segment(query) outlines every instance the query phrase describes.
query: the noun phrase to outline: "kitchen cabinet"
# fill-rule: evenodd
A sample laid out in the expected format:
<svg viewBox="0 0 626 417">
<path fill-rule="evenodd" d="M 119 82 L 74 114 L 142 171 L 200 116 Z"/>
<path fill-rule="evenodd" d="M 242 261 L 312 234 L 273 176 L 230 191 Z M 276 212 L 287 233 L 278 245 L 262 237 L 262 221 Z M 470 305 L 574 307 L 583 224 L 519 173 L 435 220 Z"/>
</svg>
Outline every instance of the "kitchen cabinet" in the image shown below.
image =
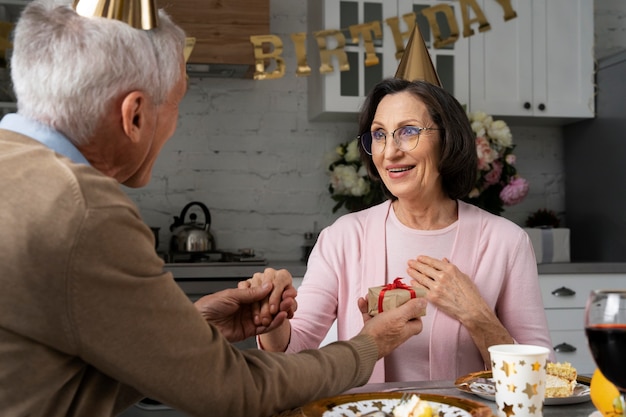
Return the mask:
<svg viewBox="0 0 626 417">
<path fill-rule="evenodd" d="M 431 27 L 421 11 L 425 8 L 442 4 L 442 1 L 422 0 L 389 2 L 358 0 L 309 0 L 309 33 L 325 29 L 341 29 L 347 41 L 345 49 L 348 54 L 349 71 L 340 72 L 335 60 L 333 73 L 319 74 L 319 54 L 310 54 L 311 74 L 308 78 L 309 100 L 309 119 L 314 120 L 357 120 L 356 115 L 366 95 L 373 85 L 384 77 L 394 76 L 397 64 L 392 32 L 385 19 L 414 12 L 421 31 L 444 87 L 471 111 L 481 111 L 513 121 L 544 121 L 561 124 L 595 117 L 593 40 L 594 34 L 593 0 L 510 0 L 518 17 L 505 21 L 501 4 L 490 0 L 477 0 L 491 27 L 489 31 L 479 32 L 475 21 L 471 26 L 474 34 L 466 38 L 461 34 L 457 41 L 442 48 L 433 48 Z M 375 42 L 376 52 L 381 64 L 369 67 L 364 64 L 365 49 L 362 43 L 350 43 L 349 25 L 380 20 L 384 39 Z M 450 32 L 442 13 L 437 13 L 436 18 L 445 40 Z M 463 21 L 458 2 L 450 1 L 459 28 L 462 33 Z M 310 39 L 309 50 L 318 51 L 314 39 Z M 328 45 L 329 49 L 337 45 Z"/>
<path fill-rule="evenodd" d="M 310 120 L 342 120 L 357 121 L 356 116 L 368 91 L 383 78 L 394 74 L 396 65 L 393 42 L 383 42 L 379 39 L 372 39 L 379 65 L 365 66 L 366 51 L 362 41 L 354 43 L 348 30 L 349 26 L 372 21 L 382 22 L 386 16 L 395 16 L 397 10 L 395 2 L 368 2 L 364 0 L 308 0 L 308 23 L 309 43 L 308 50 L 317 52 L 309 54 L 309 64 L 313 70 L 307 78 L 308 88 L 308 111 Z M 345 38 L 345 49 L 350 70 L 340 72 L 340 63 L 335 57 L 331 57 L 332 72 L 320 73 L 321 62 L 318 45 L 314 35 L 317 31 L 341 29 L 341 35 L 336 35 Z M 332 50 L 340 44 L 336 36 L 326 36 L 326 49 Z M 381 25 L 384 39 L 393 40 L 390 29 Z"/>
<path fill-rule="evenodd" d="M 528 117 L 562 119 L 566 122 L 594 117 L 594 64 L 593 45 L 594 31 L 593 0 L 512 0 L 512 5 L 517 14 L 517 18 L 507 21 L 492 16 L 502 16 L 501 5 L 491 0 L 480 0 L 480 4 L 490 21 L 491 30 L 470 38 L 469 45 L 470 95 L 469 105 L 471 110 L 481 110 L 496 116 Z"/>
<path fill-rule="evenodd" d="M 552 341 L 556 354 L 557 361 L 564 362 L 570 362 L 577 370 L 579 374 L 591 375 L 596 367 L 588 347 L 584 329 L 584 311 L 587 297 L 592 289 L 609 288 L 626 288 L 626 273 L 565 273 L 563 274 L 540 274 L 539 279 L 545 311 Z"/>
<path fill-rule="evenodd" d="M 392 31 L 385 20 L 389 18 L 400 17 L 400 31 L 406 32 L 407 28 L 401 16 L 412 12 L 416 13 L 417 23 L 431 53 L 431 57 L 444 87 L 462 103 L 466 103 L 468 96 L 469 74 L 466 67 L 468 60 L 468 39 L 462 39 L 441 49 L 432 48 L 432 35 L 428 20 L 420 13 L 422 9 L 447 2 L 457 14 L 457 21 L 460 21 L 460 12 L 455 1 L 425 0 L 402 1 L 342 0 L 308 0 L 308 15 L 309 51 L 320 51 L 313 34 L 322 30 L 340 29 L 346 41 L 345 48 L 350 69 L 346 71 L 340 71 L 339 62 L 333 57 L 331 61 L 334 70 L 329 73 L 320 73 L 320 60 L 319 53 L 309 53 L 309 61 L 312 71 L 308 79 L 309 119 L 318 121 L 339 120 L 357 121 L 357 114 L 366 96 L 375 84 L 384 78 L 394 76 L 399 62 L 395 55 L 396 49 Z M 376 55 L 379 61 L 378 65 L 365 65 L 366 50 L 362 39 L 352 42 L 349 26 L 375 21 L 381 24 L 382 39 L 373 39 Z M 439 14 L 437 19 L 442 32 L 442 38 L 446 39 L 450 31 L 445 18 Z M 337 42 L 333 36 L 328 36 L 327 50 L 337 48 Z"/>
</svg>

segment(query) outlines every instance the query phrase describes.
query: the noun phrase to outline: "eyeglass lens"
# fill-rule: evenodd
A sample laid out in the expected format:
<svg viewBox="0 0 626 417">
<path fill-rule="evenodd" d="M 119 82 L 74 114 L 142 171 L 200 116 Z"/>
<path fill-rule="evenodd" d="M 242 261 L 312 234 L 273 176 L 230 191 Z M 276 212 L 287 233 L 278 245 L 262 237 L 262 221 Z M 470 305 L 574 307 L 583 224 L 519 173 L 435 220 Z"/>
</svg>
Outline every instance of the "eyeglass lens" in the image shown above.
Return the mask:
<svg viewBox="0 0 626 417">
<path fill-rule="evenodd" d="M 395 146 L 400 150 L 406 152 L 410 151 L 416 148 L 419 140 L 419 136 L 423 128 L 412 126 L 403 126 L 390 133 Z M 384 151 L 387 137 L 389 134 L 381 130 L 376 130 L 378 131 L 367 132 L 361 135 L 361 142 L 364 149 L 369 155 L 381 153 Z"/>
</svg>

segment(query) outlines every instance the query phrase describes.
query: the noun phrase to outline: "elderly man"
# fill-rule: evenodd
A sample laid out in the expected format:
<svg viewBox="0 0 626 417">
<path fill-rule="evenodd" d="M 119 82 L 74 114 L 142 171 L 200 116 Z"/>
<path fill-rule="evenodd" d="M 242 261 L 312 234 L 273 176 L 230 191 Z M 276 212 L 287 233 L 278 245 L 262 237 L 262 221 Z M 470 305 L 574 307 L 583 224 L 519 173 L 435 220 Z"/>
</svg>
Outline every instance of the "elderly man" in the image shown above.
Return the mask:
<svg viewBox="0 0 626 417">
<path fill-rule="evenodd" d="M 2 416 L 113 416 L 147 395 L 193 416 L 266 416 L 322 397 L 336 394 L 367 381 L 376 361 L 423 328 L 419 318 L 425 307 L 424 300 L 414 300 L 397 309 L 370 319 L 364 314 L 365 326 L 355 338 L 319 349 L 291 355 L 254 350 L 240 351 L 229 343 L 276 328 L 295 311 L 295 288 L 279 292 L 270 284 L 253 288 L 231 289 L 190 302 L 154 251 L 152 234 L 119 184 L 137 188 L 148 183 L 157 153 L 175 130 L 179 104 L 186 91 L 183 51 L 185 34 L 161 11 L 155 28 L 145 30 L 116 19 L 79 15 L 70 4 L 59 4 L 59 0 L 29 2 L 15 29 L 11 69 L 19 110 L 0 121 L 0 264 L 3 268 L 0 278 L 0 408 Z M 259 302 L 268 307 L 257 317 Z"/>
</svg>

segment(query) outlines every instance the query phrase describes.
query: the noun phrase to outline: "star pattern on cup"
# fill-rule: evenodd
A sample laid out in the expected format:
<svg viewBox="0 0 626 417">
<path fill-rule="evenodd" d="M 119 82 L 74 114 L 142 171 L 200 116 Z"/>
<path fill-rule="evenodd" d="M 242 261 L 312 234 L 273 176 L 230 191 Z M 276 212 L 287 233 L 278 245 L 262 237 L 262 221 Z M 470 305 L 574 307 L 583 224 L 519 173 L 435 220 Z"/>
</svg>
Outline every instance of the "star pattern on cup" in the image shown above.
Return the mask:
<svg viewBox="0 0 626 417">
<path fill-rule="evenodd" d="M 507 417 L 509 417 L 515 415 L 515 413 L 513 409 L 513 405 L 512 404 L 510 405 L 505 402 L 503 405 L 502 411 L 506 414 Z"/>
<path fill-rule="evenodd" d="M 512 362 L 503 361 L 502 367 L 500 368 L 505 374 L 508 377 L 513 374 L 517 372 L 515 368 L 515 364 L 516 363 Z"/>
<path fill-rule="evenodd" d="M 537 384 L 532 384 L 526 383 L 526 387 L 523 391 L 528 397 L 529 399 L 533 397 L 534 395 L 538 395 L 538 393 Z"/>
<path fill-rule="evenodd" d="M 537 361 L 538 362 L 534 362 L 531 366 L 533 371 L 537 371 L 537 372 L 541 370 L 542 368 L 542 364 Z"/>
<path fill-rule="evenodd" d="M 517 387 L 515 384 L 507 384 L 507 389 L 509 392 L 513 392 L 514 393 L 516 391 Z"/>
<path fill-rule="evenodd" d="M 528 410 L 529 412 L 529 414 L 536 414 L 537 408 L 535 405 L 531 405 Z"/>
</svg>

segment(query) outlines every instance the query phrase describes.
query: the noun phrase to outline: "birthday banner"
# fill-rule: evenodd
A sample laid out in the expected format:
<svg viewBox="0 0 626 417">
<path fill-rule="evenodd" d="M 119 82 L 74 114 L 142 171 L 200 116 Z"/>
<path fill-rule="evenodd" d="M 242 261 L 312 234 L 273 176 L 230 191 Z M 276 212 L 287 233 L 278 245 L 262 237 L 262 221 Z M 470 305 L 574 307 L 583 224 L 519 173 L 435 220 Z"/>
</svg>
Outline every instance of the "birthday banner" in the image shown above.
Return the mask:
<svg viewBox="0 0 626 417">
<path fill-rule="evenodd" d="M 258 35 L 249 37 L 254 47 L 255 63 L 254 80 L 262 80 L 282 78 L 285 74 L 286 66 L 282 56 L 283 46 L 281 38 L 275 35 Z M 421 14 L 428 20 L 431 28 L 434 48 L 440 48 L 456 42 L 459 38 L 459 27 L 452 7 L 448 4 L 439 4 L 421 10 Z M 342 29 L 329 29 L 313 32 L 319 51 L 321 65 L 318 71 L 322 74 L 332 73 L 334 69 L 330 59 L 335 56 L 339 64 L 339 71 L 348 71 L 350 67 L 345 49 L 346 39 Z M 368 66 L 379 65 L 379 60 L 375 52 L 374 39 L 382 39 L 382 25 L 380 21 L 373 21 L 354 25 L 348 27 L 353 44 L 359 44 L 362 40 L 365 52 L 364 65 Z M 458 0 L 462 16 L 463 38 L 476 34 L 471 26 L 477 23 L 479 32 L 489 31 L 491 27 L 481 7 L 473 0 Z M 392 31 L 396 54 L 396 59 L 400 59 L 404 51 L 404 42 L 410 35 L 416 23 L 416 13 L 409 13 L 401 16 L 407 27 L 407 31 L 401 31 L 399 17 L 386 18 L 385 22 Z M 307 32 L 300 32 L 289 35 L 294 45 L 297 63 L 297 67 L 295 72 L 297 76 L 309 76 L 312 70 L 308 64 L 306 46 Z M 494 0 L 502 7 L 504 22 L 518 17 L 516 11 L 512 8 L 511 0 Z M 443 39 L 437 17 L 442 15 L 446 18 L 449 30 L 449 36 Z M 334 38 L 337 47 L 331 49 L 327 48 L 328 38 Z M 271 73 L 267 71 L 268 63 L 273 63 L 275 68 Z M 470 8 L 474 16 L 470 18 Z"/>
</svg>

